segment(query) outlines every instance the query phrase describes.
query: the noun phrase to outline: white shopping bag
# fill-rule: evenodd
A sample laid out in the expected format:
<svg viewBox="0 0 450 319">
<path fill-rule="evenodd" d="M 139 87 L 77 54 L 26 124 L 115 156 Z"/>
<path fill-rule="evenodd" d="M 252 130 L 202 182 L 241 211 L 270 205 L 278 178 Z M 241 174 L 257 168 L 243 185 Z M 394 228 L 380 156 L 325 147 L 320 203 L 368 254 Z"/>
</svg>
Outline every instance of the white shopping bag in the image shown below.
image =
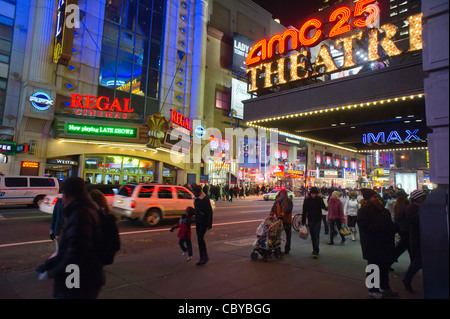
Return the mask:
<svg viewBox="0 0 450 319">
<path fill-rule="evenodd" d="M 300 227 L 299 232 L 299 238 L 306 240 L 308 237 L 308 230 L 306 226 L 304 225 Z"/>
</svg>

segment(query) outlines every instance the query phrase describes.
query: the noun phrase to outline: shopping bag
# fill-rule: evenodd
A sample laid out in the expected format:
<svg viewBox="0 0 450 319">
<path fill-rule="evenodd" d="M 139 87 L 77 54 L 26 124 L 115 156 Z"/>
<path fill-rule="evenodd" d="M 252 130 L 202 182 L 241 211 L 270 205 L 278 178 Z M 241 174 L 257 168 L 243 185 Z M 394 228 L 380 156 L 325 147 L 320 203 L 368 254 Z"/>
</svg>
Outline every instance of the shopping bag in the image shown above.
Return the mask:
<svg viewBox="0 0 450 319">
<path fill-rule="evenodd" d="M 308 230 L 306 226 L 304 225 L 302 225 L 299 230 L 299 238 L 306 240 L 308 237 Z"/>
<path fill-rule="evenodd" d="M 340 235 L 343 236 L 347 236 L 352 234 L 352 233 L 346 225 L 342 225 L 340 230 L 339 231 Z"/>
</svg>

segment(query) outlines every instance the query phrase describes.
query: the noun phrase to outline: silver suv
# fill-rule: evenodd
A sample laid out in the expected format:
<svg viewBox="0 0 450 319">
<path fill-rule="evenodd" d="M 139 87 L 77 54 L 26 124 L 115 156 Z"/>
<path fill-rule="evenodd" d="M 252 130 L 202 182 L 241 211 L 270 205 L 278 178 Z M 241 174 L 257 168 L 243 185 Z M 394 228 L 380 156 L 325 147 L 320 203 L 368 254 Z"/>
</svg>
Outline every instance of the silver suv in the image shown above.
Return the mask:
<svg viewBox="0 0 450 319">
<path fill-rule="evenodd" d="M 188 206 L 194 207 L 194 196 L 189 190 L 184 187 L 180 186 L 157 184 L 126 184 L 120 187 L 118 194 L 114 198 L 112 206 L 113 210 L 123 217 L 134 220 L 141 220 L 144 225 L 148 227 L 158 225 L 161 219 L 166 218 L 176 218 L 180 216 Z M 211 200 L 213 211 L 215 208 L 215 203 Z"/>
</svg>

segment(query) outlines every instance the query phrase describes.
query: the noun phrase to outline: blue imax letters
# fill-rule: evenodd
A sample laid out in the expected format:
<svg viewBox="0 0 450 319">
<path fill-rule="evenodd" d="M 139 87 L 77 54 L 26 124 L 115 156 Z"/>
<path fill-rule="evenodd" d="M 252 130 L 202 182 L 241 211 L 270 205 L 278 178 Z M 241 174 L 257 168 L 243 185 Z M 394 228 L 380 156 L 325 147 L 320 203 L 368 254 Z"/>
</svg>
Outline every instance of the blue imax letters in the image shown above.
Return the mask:
<svg viewBox="0 0 450 319">
<path fill-rule="evenodd" d="M 405 130 L 405 131 L 407 135 L 404 140 L 402 138 L 398 132 L 399 131 L 390 131 L 386 139 L 386 135 L 385 132 L 380 132 L 376 135 L 372 133 L 363 134 L 362 142 L 365 144 L 376 143 L 403 142 L 415 140 L 421 140 L 421 138 L 417 135 L 420 129 L 416 129 L 412 131 L 408 130 Z"/>
</svg>

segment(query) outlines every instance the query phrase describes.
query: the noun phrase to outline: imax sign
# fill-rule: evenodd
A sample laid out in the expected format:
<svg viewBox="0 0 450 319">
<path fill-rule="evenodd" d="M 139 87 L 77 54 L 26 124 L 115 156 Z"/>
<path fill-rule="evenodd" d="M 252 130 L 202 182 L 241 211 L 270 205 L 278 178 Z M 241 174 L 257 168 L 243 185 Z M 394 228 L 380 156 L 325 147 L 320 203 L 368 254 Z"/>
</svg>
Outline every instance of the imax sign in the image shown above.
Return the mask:
<svg viewBox="0 0 450 319">
<path fill-rule="evenodd" d="M 404 138 L 400 135 L 398 131 L 391 131 L 387 134 L 384 132 L 378 132 L 377 134 L 371 133 L 363 134 L 362 141 L 364 144 L 379 143 L 401 142 L 405 142 L 417 140 L 421 141 L 421 138 L 417 135 L 420 129 L 416 129 L 412 131 L 408 130 L 405 130 L 405 134 L 403 134 Z"/>
</svg>

